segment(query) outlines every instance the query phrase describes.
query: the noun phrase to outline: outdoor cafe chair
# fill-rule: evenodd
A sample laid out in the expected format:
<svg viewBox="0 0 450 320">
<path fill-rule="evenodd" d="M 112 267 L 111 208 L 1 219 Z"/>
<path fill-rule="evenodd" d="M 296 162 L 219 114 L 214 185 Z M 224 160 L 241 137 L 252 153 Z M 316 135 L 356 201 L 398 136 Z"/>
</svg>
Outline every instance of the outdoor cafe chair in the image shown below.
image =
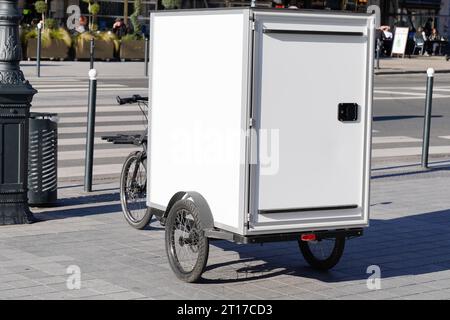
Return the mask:
<svg viewBox="0 0 450 320">
<path fill-rule="evenodd" d="M 414 38 L 414 48 L 412 53 L 413 55 L 415 54 L 417 49 L 421 50 L 420 51 L 421 56 L 422 55 L 424 54 L 425 46 L 425 41 L 422 39 L 418 38 Z"/>
</svg>

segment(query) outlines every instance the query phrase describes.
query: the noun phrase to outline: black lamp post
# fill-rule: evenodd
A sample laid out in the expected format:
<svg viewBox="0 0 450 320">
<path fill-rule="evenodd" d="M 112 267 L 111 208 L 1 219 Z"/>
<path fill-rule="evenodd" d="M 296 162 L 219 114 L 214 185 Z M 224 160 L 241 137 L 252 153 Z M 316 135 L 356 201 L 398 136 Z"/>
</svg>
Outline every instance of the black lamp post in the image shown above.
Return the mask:
<svg viewBox="0 0 450 320">
<path fill-rule="evenodd" d="M 26 81 L 19 65 L 22 55 L 19 34 L 19 23 L 21 16 L 18 10 L 18 0 L 0 0 L 0 225 L 32 223 L 34 218 L 28 207 L 27 190 L 28 160 L 28 134 L 29 114 L 32 98 L 37 91 Z"/>
</svg>

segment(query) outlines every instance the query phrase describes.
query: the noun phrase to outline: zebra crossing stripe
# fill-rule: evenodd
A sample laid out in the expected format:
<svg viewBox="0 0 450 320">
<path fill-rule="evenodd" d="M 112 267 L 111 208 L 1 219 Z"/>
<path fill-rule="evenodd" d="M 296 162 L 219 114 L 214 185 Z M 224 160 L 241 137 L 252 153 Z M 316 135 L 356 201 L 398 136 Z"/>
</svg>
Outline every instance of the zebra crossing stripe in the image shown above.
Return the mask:
<svg viewBox="0 0 450 320">
<path fill-rule="evenodd" d="M 55 88 L 69 88 L 67 89 L 74 88 L 84 88 L 88 87 L 88 83 L 76 83 L 78 84 L 66 85 L 67 84 L 62 85 L 58 84 L 41 84 L 35 85 L 32 87 L 38 90 L 42 89 Z M 103 84 L 99 83 L 98 88 L 121 88 L 128 87 L 124 85 L 110 84 Z"/>
<path fill-rule="evenodd" d="M 376 101 L 379 100 L 421 100 L 425 99 L 425 95 L 421 96 L 411 96 L 393 97 L 376 97 L 372 98 Z M 433 95 L 433 99 L 441 99 L 450 98 L 450 95 Z"/>
<path fill-rule="evenodd" d="M 42 106 L 37 107 L 33 106 L 32 108 L 32 112 L 48 112 L 61 114 L 74 113 L 87 113 L 87 103 L 79 106 L 55 107 Z M 136 106 L 113 106 L 109 105 L 107 106 L 96 106 L 97 112 L 106 112 L 110 113 L 119 112 L 128 112 L 132 113 L 139 112 L 141 115 L 139 108 Z M 71 117 L 65 117 L 66 119 Z"/>
<path fill-rule="evenodd" d="M 86 138 L 68 138 L 66 139 L 58 139 L 58 146 L 66 146 L 85 145 L 86 143 Z M 99 138 L 95 138 L 94 140 L 94 144 L 97 145 L 101 144 L 105 144 L 110 143 Z"/>
<path fill-rule="evenodd" d="M 62 161 L 58 168 L 58 178 L 83 178 L 85 170 L 84 166 L 85 154 L 84 148 L 78 146 L 85 146 L 86 142 L 87 102 L 87 93 L 89 89 L 87 78 L 28 78 L 33 87 L 42 95 L 40 99 L 38 95 L 31 110 L 33 112 L 44 112 L 57 113 L 59 117 L 58 121 L 61 125 L 58 129 L 59 136 L 58 145 L 62 147 L 58 152 L 58 160 Z M 102 113 L 96 116 L 96 133 L 107 133 L 113 135 L 117 133 L 131 133 L 141 134 L 145 128 L 145 120 L 137 105 L 128 105 L 120 106 L 116 105 L 115 96 L 120 92 L 124 95 L 138 94 L 145 95 L 148 91 L 148 86 L 132 87 L 120 83 L 105 82 L 99 78 L 98 87 L 99 94 L 97 108 L 97 113 Z M 111 164 L 94 165 L 94 176 L 103 175 L 119 175 L 124 161 L 127 155 L 134 150 L 140 150 L 135 146 L 118 146 L 103 140 L 97 136 L 94 141 L 95 146 L 103 146 L 94 150 L 94 159 L 110 159 Z M 77 97 L 69 102 L 64 100 L 55 101 L 53 97 L 64 97 L 66 93 Z M 112 123 L 106 126 L 101 124 Z M 129 124 L 133 122 L 139 125 Z M 124 78 L 135 79 L 135 77 Z M 71 104 L 66 107 L 66 103 Z M 76 148 L 82 150 L 72 150 Z"/>
<path fill-rule="evenodd" d="M 416 96 L 424 96 L 424 93 L 408 92 L 399 91 L 383 90 L 374 90 L 374 93 L 390 94 L 399 95 Z"/>
<path fill-rule="evenodd" d="M 85 166 L 75 166 L 73 167 L 66 167 L 58 168 L 58 178 L 68 178 L 83 177 L 85 172 Z M 93 172 L 94 176 L 99 175 L 119 174 L 122 168 L 122 164 L 111 164 L 107 165 L 101 164 L 103 165 L 93 165 Z"/>
<path fill-rule="evenodd" d="M 96 123 L 109 122 L 120 122 L 122 123 L 128 121 L 145 121 L 145 119 L 143 115 L 139 115 L 127 116 L 120 115 L 116 116 L 97 116 L 95 120 L 96 120 Z M 59 123 L 69 124 L 72 123 L 86 123 L 87 121 L 87 117 L 61 117 L 59 121 Z"/>
<path fill-rule="evenodd" d="M 396 86 L 390 87 L 376 87 L 375 90 L 411 90 L 420 91 L 420 90 L 424 91 L 426 90 L 425 85 L 424 86 L 408 87 L 399 87 L 401 86 L 394 87 Z M 450 89 L 450 86 L 434 86 L 433 90 Z"/>
<path fill-rule="evenodd" d="M 425 98 L 425 87 L 424 86 L 420 87 L 377 87 L 374 90 L 375 95 L 374 100 L 420 100 Z M 444 93 L 450 92 L 450 86 L 440 86 L 438 87 L 434 87 L 435 95 L 434 93 L 433 98 L 440 99 L 450 98 L 450 95 Z M 435 93 L 440 92 L 442 93 Z"/>
<path fill-rule="evenodd" d="M 374 144 L 378 144 L 397 143 L 404 143 L 415 142 L 419 142 L 423 141 L 420 139 L 404 136 L 387 136 L 385 137 L 373 137 L 372 139 L 372 143 Z"/>
<path fill-rule="evenodd" d="M 60 88 L 42 89 L 38 89 L 39 93 L 48 92 L 52 93 L 59 92 L 86 92 L 88 91 L 88 87 L 84 87 L 86 88 Z M 124 91 L 135 92 L 138 90 L 149 90 L 146 88 L 135 88 L 125 87 L 105 88 L 100 86 L 97 91 Z"/>
<path fill-rule="evenodd" d="M 118 126 L 98 126 L 95 128 L 95 132 L 97 133 L 114 132 L 134 132 L 132 133 L 139 132 L 143 132 L 145 128 L 143 125 L 120 125 L 122 126 L 116 125 Z M 59 134 L 69 134 L 82 133 L 86 133 L 86 127 L 84 126 L 78 127 L 80 126 L 76 127 L 67 127 L 59 128 L 58 131 Z"/>
<path fill-rule="evenodd" d="M 94 150 L 94 159 L 107 158 L 118 158 L 127 156 L 131 152 L 135 150 L 139 150 L 139 148 L 134 146 L 130 146 L 130 148 L 116 148 L 108 149 Z M 85 156 L 84 151 L 59 151 L 58 154 L 58 160 L 84 160 Z"/>
<path fill-rule="evenodd" d="M 390 157 L 413 156 L 422 155 L 422 147 L 409 147 L 407 148 L 398 148 L 376 149 L 372 149 L 372 157 L 375 158 Z M 429 154 L 450 154 L 450 146 L 434 146 L 430 147 Z"/>
</svg>

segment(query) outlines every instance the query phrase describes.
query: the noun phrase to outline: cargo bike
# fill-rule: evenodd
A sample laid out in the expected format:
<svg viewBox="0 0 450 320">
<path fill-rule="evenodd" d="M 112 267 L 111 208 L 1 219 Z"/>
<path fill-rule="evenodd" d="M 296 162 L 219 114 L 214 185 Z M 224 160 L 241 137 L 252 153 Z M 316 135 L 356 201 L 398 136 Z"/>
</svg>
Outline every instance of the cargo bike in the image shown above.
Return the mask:
<svg viewBox="0 0 450 320">
<path fill-rule="evenodd" d="M 343 253 L 346 239 L 361 236 L 369 221 L 369 201 L 374 35 L 374 19 L 373 15 L 291 10 L 267 10 L 251 8 L 182 10 L 151 13 L 150 106 L 149 117 L 146 191 L 148 214 L 157 218 L 165 228 L 166 251 L 171 268 L 179 279 L 193 283 L 200 278 L 208 260 L 209 241 L 216 238 L 245 244 L 296 240 L 305 259 L 314 268 L 328 270 L 337 264 Z"/>
</svg>

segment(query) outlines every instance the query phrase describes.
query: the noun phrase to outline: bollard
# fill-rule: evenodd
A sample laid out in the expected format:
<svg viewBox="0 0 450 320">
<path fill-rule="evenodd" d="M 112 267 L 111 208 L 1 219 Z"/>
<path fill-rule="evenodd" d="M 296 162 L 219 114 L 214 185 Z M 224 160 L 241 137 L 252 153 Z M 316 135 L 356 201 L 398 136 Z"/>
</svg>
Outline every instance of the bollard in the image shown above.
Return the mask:
<svg viewBox="0 0 450 320">
<path fill-rule="evenodd" d="M 88 116 L 87 127 L 86 144 L 85 165 L 85 169 L 84 192 L 92 192 L 93 161 L 94 149 L 95 123 L 96 106 L 97 84 L 97 72 L 94 68 L 89 71 L 89 86 L 88 109 Z"/>
<path fill-rule="evenodd" d="M 38 32 L 37 33 L 37 46 L 36 59 L 37 73 L 37 77 L 40 77 L 41 75 L 40 69 L 41 67 L 41 49 L 42 37 L 42 33 L 43 23 L 41 22 L 40 21 L 37 25 Z"/>
<path fill-rule="evenodd" d="M 421 164 L 423 168 L 428 168 L 429 147 L 430 137 L 431 122 L 432 104 L 433 87 L 434 77 L 434 69 L 430 67 L 427 71 L 427 82 L 426 95 L 425 110 L 424 121 L 423 138 L 422 155 L 422 159 Z"/>
<path fill-rule="evenodd" d="M 90 41 L 90 70 L 93 70 L 94 68 L 94 64 L 95 48 L 95 40 L 93 36 Z"/>
<path fill-rule="evenodd" d="M 377 39 L 376 54 L 376 69 L 379 70 L 380 68 L 380 60 L 381 44 L 381 40 L 379 39 Z"/>
<path fill-rule="evenodd" d="M 147 38 L 145 38 L 145 76 L 148 77 L 148 72 L 149 56 L 149 39 Z"/>
</svg>

